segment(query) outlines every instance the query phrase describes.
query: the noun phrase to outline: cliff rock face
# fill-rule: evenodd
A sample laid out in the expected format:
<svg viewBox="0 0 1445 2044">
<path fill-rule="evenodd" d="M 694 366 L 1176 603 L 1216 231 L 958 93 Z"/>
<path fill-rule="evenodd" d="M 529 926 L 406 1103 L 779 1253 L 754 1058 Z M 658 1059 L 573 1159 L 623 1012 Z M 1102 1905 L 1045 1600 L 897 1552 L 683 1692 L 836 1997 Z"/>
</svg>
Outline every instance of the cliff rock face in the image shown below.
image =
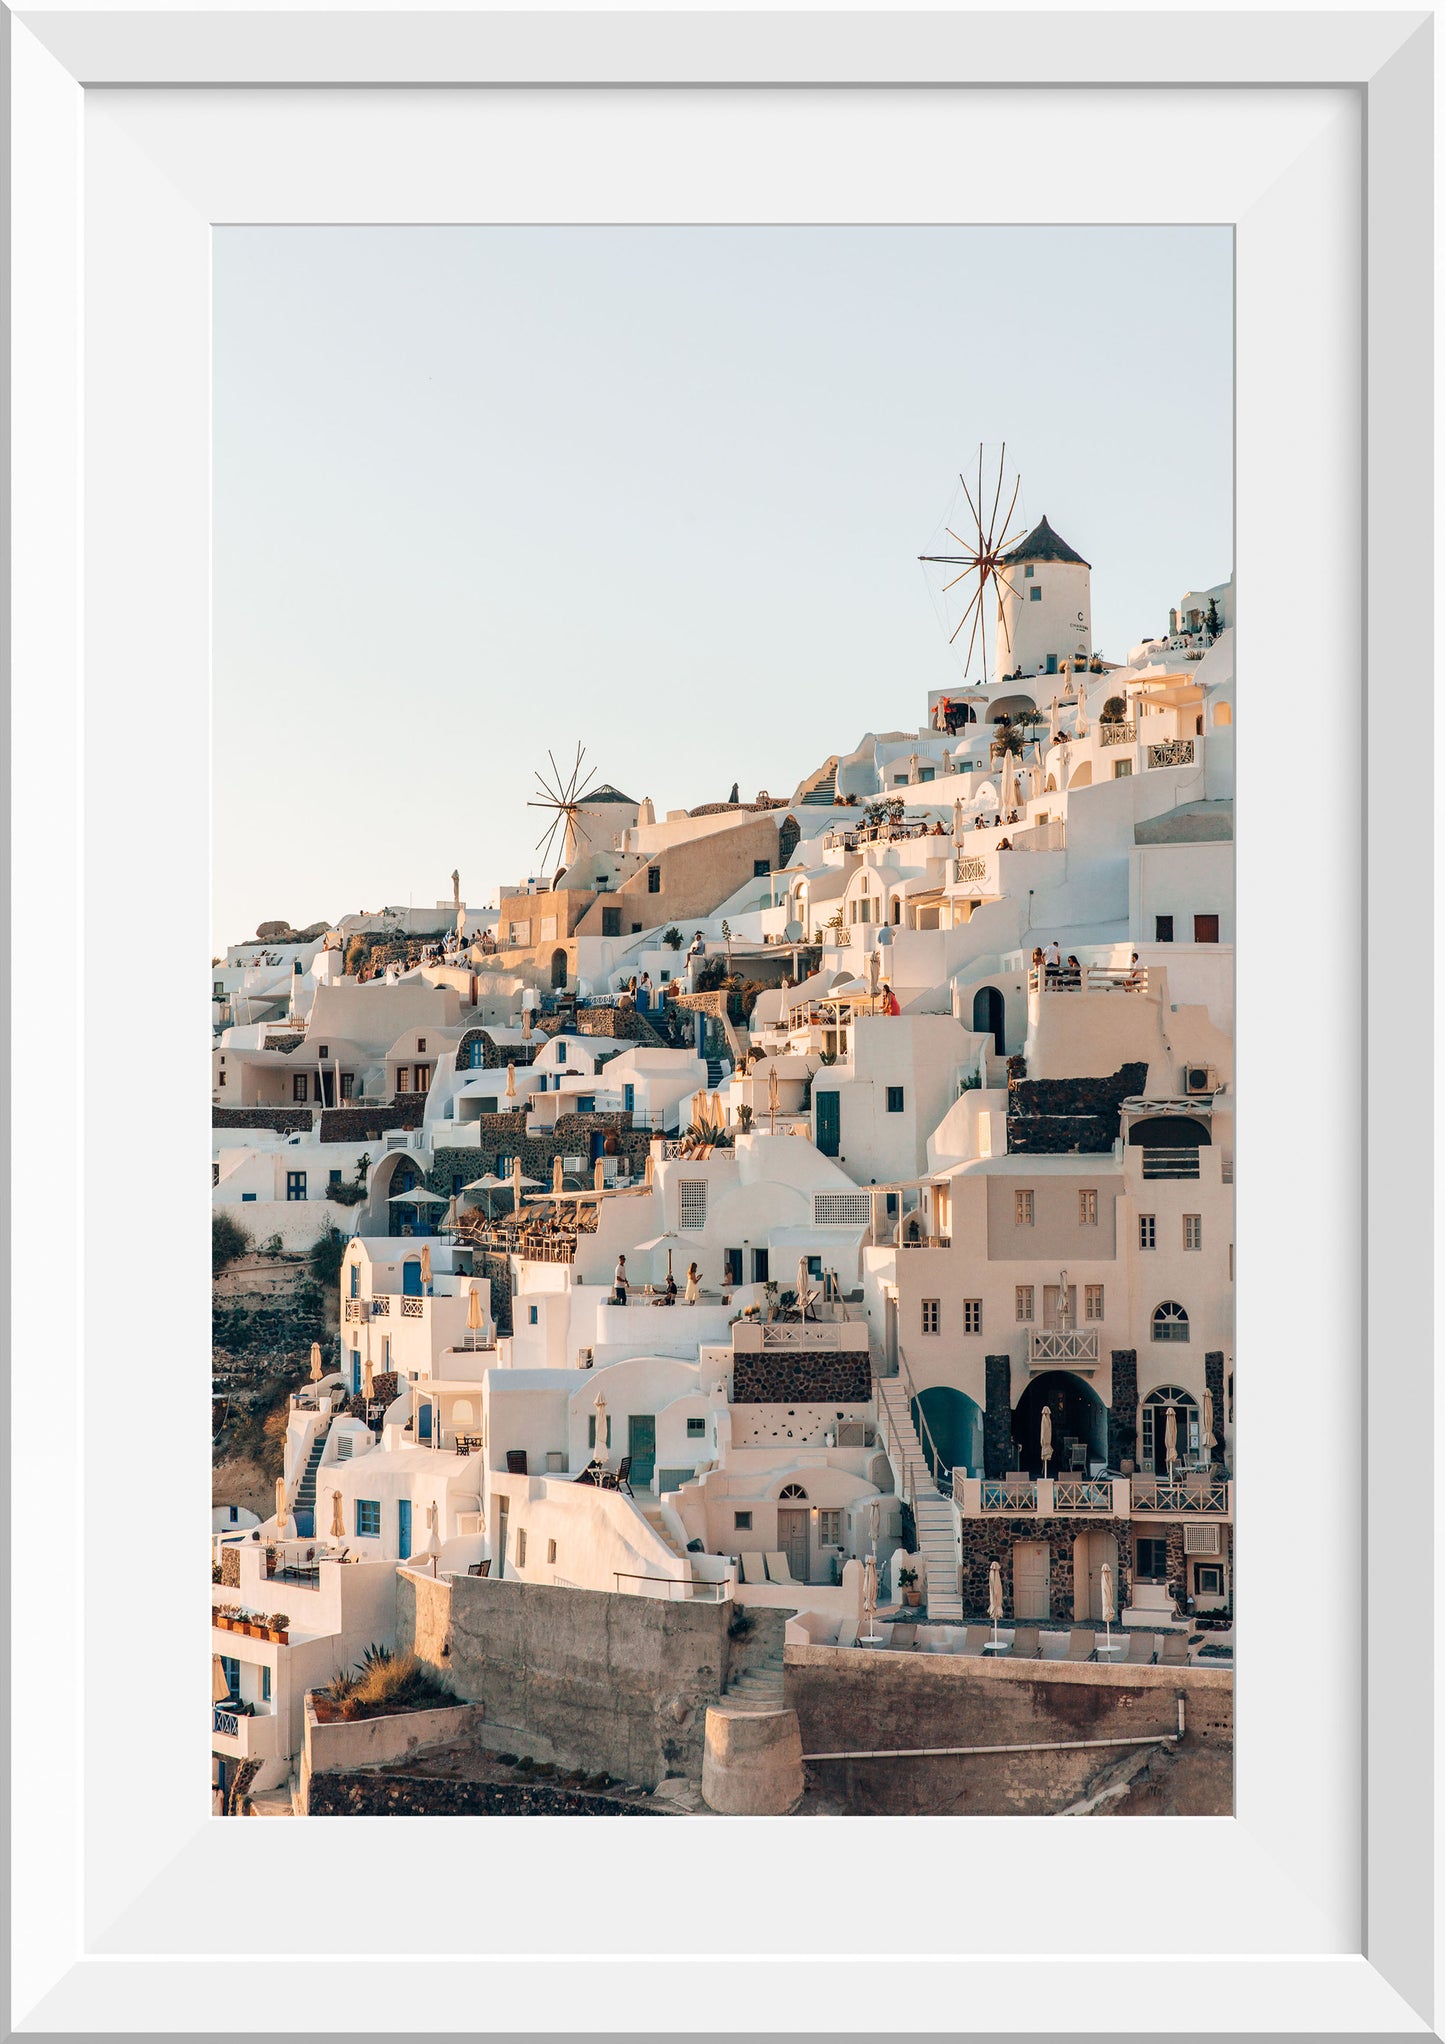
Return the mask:
<svg viewBox="0 0 1445 2044">
<path fill-rule="evenodd" d="M 274 1484 L 280 1470 L 288 1393 L 309 1379 L 311 1343 L 319 1340 L 328 1368 L 335 1365 L 336 1300 L 319 1288 L 306 1257 L 248 1255 L 231 1264 L 213 1279 L 213 1503 L 239 1505 L 268 1516 L 274 1506 Z"/>
</svg>

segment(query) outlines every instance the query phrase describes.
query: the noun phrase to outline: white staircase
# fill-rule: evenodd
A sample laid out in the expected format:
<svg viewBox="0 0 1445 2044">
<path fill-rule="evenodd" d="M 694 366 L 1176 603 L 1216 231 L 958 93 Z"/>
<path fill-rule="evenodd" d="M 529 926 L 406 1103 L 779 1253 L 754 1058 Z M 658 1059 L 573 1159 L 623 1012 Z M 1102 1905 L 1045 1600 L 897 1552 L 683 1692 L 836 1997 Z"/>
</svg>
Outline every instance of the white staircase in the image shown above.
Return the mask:
<svg viewBox="0 0 1445 2044">
<path fill-rule="evenodd" d="M 963 1609 L 959 1593 L 953 1506 L 935 1484 L 912 1417 L 908 1380 L 902 1376 L 874 1379 L 884 1439 L 900 1497 L 911 1504 L 926 1572 L 926 1610 L 929 1621 L 946 1623 L 962 1623 Z"/>
</svg>

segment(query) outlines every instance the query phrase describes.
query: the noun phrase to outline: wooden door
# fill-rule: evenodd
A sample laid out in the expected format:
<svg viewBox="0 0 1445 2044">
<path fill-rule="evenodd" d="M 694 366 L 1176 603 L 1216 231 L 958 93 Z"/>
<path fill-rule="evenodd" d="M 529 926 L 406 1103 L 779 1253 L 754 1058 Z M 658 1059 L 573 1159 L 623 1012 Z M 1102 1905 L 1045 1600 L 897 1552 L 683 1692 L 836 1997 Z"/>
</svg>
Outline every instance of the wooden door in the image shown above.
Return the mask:
<svg viewBox="0 0 1445 2044">
<path fill-rule="evenodd" d="M 786 1554 L 790 1573 L 796 1581 L 806 1584 L 809 1580 L 810 1567 L 809 1554 L 809 1511 L 805 1508 L 780 1508 L 778 1512 L 778 1546 Z"/>
<path fill-rule="evenodd" d="M 1013 1550 L 1013 1615 L 1016 1620 L 1034 1621 L 1049 1618 L 1049 1548 L 1046 1542 L 1023 1541 L 1015 1543 Z"/>
<path fill-rule="evenodd" d="M 653 1480 L 656 1450 L 655 1443 L 656 1422 L 653 1414 L 628 1416 L 628 1452 L 631 1457 L 629 1480 L 634 1488 L 650 1488 Z"/>
</svg>

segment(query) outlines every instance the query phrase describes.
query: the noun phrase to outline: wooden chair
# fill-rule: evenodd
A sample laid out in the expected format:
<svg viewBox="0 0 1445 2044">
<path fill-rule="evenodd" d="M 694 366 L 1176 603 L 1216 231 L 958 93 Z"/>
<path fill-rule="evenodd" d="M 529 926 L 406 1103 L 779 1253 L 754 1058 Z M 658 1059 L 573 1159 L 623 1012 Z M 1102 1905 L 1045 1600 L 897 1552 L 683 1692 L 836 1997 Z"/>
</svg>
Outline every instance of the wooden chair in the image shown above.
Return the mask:
<svg viewBox="0 0 1445 2044">
<path fill-rule="evenodd" d="M 626 1493 L 630 1498 L 634 1495 L 629 1480 L 633 1457 L 629 1455 L 622 1457 L 611 1486 Z"/>
</svg>

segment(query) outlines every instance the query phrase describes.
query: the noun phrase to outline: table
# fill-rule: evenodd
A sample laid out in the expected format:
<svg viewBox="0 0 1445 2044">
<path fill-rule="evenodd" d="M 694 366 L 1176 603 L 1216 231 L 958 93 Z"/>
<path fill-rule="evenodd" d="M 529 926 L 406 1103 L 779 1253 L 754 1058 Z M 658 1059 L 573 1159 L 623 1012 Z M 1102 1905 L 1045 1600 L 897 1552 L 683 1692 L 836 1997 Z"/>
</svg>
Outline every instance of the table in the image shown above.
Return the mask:
<svg viewBox="0 0 1445 2044">
<path fill-rule="evenodd" d="M 989 1640 L 984 1643 L 983 1650 L 984 1654 L 1005 1654 L 1011 1651 L 1011 1642 Z"/>
</svg>

